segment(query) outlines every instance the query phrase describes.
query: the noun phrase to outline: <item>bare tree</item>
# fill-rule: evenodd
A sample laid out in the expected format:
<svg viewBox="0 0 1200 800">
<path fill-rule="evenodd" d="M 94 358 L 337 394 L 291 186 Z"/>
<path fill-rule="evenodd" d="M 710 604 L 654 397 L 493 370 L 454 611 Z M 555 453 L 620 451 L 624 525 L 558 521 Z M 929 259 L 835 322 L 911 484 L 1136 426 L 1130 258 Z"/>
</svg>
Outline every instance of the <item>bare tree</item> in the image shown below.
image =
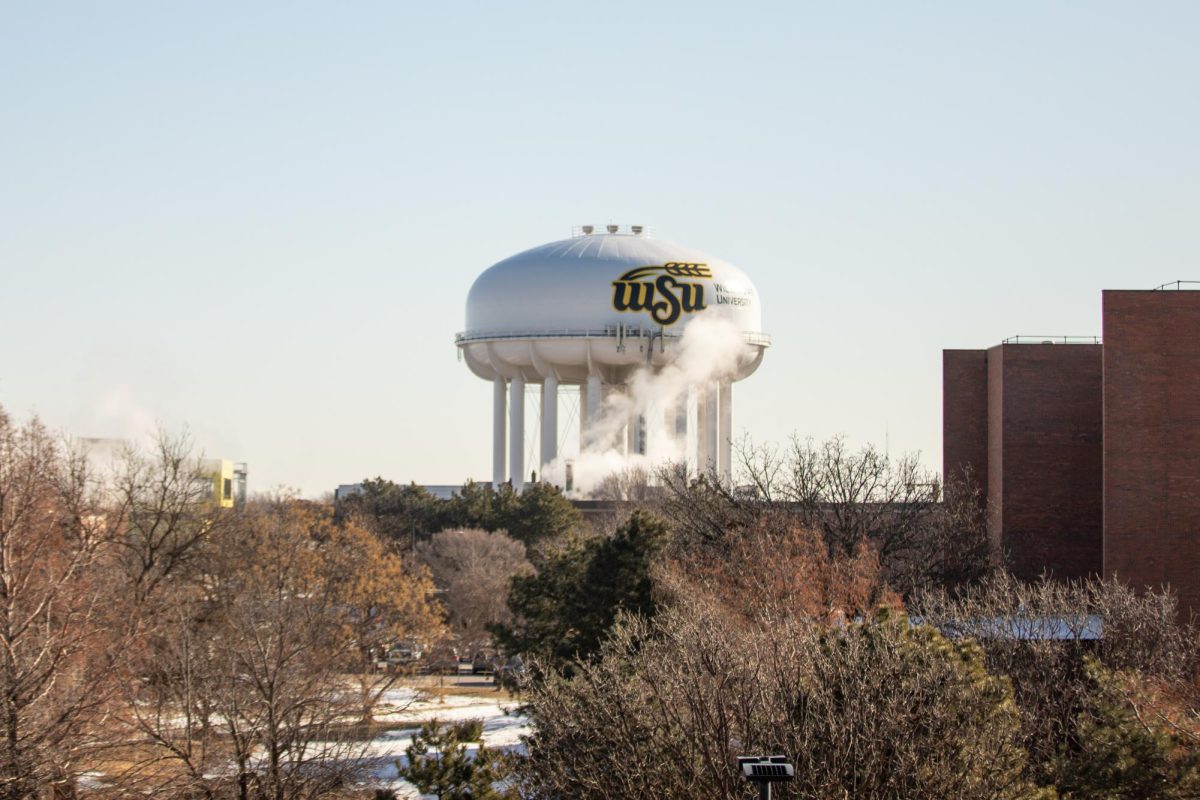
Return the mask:
<svg viewBox="0 0 1200 800">
<path fill-rule="evenodd" d="M 444 638 L 446 631 L 442 619 L 445 608 L 434 599 L 435 587 L 428 568 L 410 555 L 402 555 L 400 543 L 376 536 L 352 519 L 335 526 L 331 505 L 315 504 L 313 509 L 320 532 L 323 570 L 343 615 L 344 634 L 353 644 L 355 660 L 352 666 L 358 691 L 361 723 L 365 728 L 373 722 L 374 709 L 402 674 L 397 671 L 376 668 L 389 647 L 402 640 L 430 643 Z"/>
<path fill-rule="evenodd" d="M 659 471 L 659 478 L 664 491 L 658 509 L 661 516 L 670 522 L 673 532 L 673 549 L 679 550 L 721 542 L 730 532 L 754 527 L 770 507 L 757 496 L 735 491 L 731 487 L 703 476 L 693 478 L 683 469 L 671 467 Z"/>
<path fill-rule="evenodd" d="M 451 628 L 469 653 L 482 649 L 490 640 L 489 627 L 508 622 L 512 619 L 505 602 L 510 581 L 514 576 L 532 573 L 532 567 L 526 556 L 525 546 L 501 532 L 489 532 L 478 529 L 452 529 L 435 534 L 430 540 L 419 544 L 417 550 L 418 558 L 428 566 L 439 589 L 448 614 Z"/>
<path fill-rule="evenodd" d="M 140 693 L 126 708 L 126 722 L 154 756 L 139 765 L 139 777 L 152 783 L 154 793 L 279 800 L 315 797 L 345 781 L 360 744 L 353 743 L 348 724 L 356 719 L 357 703 L 341 683 L 341 669 L 354 660 L 353 642 L 342 634 L 342 611 L 323 573 L 319 543 L 313 536 L 314 520 L 305 508 L 276 504 L 252 509 L 218 538 L 206 554 L 204 580 L 175 595 L 169 627 L 143 666 L 147 676 Z"/>
<path fill-rule="evenodd" d="M 111 719 L 128 676 L 127 666 L 149 636 L 157 589 L 215 525 L 214 509 L 196 492 L 184 443 L 161 437 L 155 455 L 145 459 L 128 452 L 120 479 L 95 474 L 86 455 L 70 443 L 57 441 L 35 420 L 18 427 L 0 409 L 0 729 L 0 798 L 30 798 L 49 788 L 61 796 L 74 793 L 77 776 L 95 764 L 115 744 Z"/>
<path fill-rule="evenodd" d="M 657 493 L 653 484 L 654 472 L 642 466 L 632 466 L 611 473 L 599 481 L 591 492 L 591 499 L 627 502 L 645 502 L 656 498 Z"/>
<path fill-rule="evenodd" d="M 132 446 L 125 449 L 116 467 L 106 498 L 112 523 L 121 533 L 113 540 L 122 549 L 121 562 L 127 575 L 128 590 L 136 603 L 144 603 L 164 580 L 169 580 L 199 552 L 198 544 L 233 517 L 212 501 L 212 481 L 187 434 L 176 436 L 160 429 L 148 454 Z"/>
<path fill-rule="evenodd" d="M 279 497 L 255 504 L 212 537 L 192 570 L 196 580 L 176 584 L 163 626 L 139 666 L 142 675 L 123 719 L 149 754 L 125 780 L 138 780 L 156 795 L 235 797 L 239 800 L 307 800 L 339 788 L 362 768 L 372 711 L 395 676 L 370 671 L 380 644 L 405 631 L 426 634 L 440 626 L 440 611 L 431 599 L 433 585 L 419 570 L 414 574 L 373 535 L 351 523 L 338 525 L 329 506 Z M 357 675 L 356 687 L 346 678 Z"/>
<path fill-rule="evenodd" d="M 901 797 L 1032 798 L 1036 793 L 1021 777 L 1024 755 L 1017 742 L 1017 721 L 1006 681 L 986 675 L 977 647 L 949 642 L 931 628 L 912 627 L 901 617 L 882 616 L 839 627 L 794 618 L 748 624 L 697 590 L 649 622 L 627 618 L 604 647 L 601 660 L 579 666 L 571 680 L 551 674 L 533 688 L 528 706 L 536 724 L 527 759 L 519 763 L 522 796 L 533 798 L 696 797 L 736 799 L 748 796 L 735 762 L 738 755 L 781 752 L 790 755 L 796 766 L 796 781 L 775 790 L 780 798 L 897 798 Z"/>
<path fill-rule="evenodd" d="M 743 492 L 730 494 L 730 501 L 746 508 L 763 507 L 785 511 L 797 517 L 805 526 L 821 532 L 830 548 L 852 553 L 864 541 L 877 550 L 889 583 L 906 595 L 924 585 L 953 585 L 980 579 L 999 560 L 988 539 L 978 497 L 961 490 L 944 497 L 938 476 L 922 468 L 915 454 L 893 458 L 869 446 L 853 452 L 839 436 L 820 444 L 795 436 L 783 451 L 772 446 L 756 446 L 746 439 L 736 448 L 741 471 L 748 482 Z"/>
</svg>

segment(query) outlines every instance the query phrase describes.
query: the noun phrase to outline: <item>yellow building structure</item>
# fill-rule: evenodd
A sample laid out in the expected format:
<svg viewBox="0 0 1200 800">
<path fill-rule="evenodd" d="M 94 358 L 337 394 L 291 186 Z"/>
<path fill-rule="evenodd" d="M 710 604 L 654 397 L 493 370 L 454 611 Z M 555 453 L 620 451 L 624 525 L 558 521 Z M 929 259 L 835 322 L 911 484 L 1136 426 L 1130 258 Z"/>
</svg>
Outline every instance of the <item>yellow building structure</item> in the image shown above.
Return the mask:
<svg viewBox="0 0 1200 800">
<path fill-rule="evenodd" d="M 226 459 L 213 459 L 202 462 L 201 468 L 206 478 L 211 479 L 211 496 L 214 502 L 225 508 L 232 508 L 244 502 L 246 494 L 247 469 L 245 463 L 236 463 Z"/>
</svg>

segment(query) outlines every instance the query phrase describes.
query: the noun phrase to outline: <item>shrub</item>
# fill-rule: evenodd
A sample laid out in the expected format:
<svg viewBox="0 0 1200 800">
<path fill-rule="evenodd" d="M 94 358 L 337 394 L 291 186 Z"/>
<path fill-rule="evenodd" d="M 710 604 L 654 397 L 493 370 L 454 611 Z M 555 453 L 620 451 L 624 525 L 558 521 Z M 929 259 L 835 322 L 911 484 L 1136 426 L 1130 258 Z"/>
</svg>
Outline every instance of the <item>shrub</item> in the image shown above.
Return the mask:
<svg viewBox="0 0 1200 800">
<path fill-rule="evenodd" d="M 635 796 L 744 798 L 746 789 L 736 768 L 736 756 L 785 752 L 796 764 L 796 781 L 776 789 L 779 797 L 830 798 L 891 798 L 912 797 L 1019 798 L 1040 796 L 1022 777 L 1025 755 L 1018 742 L 1019 721 L 1007 680 L 987 675 L 978 646 L 946 639 L 933 628 L 910 625 L 905 617 L 886 613 L 849 626 L 830 627 L 816 621 L 780 620 L 773 625 L 749 624 L 722 612 L 721 605 L 692 595 L 649 621 L 626 617 L 602 649 L 600 659 L 579 666 L 573 679 L 551 675 L 534 687 L 529 705 L 536 727 L 520 770 L 522 789 L 528 797 L 610 798 Z"/>
<path fill-rule="evenodd" d="M 499 800 L 505 796 L 493 787 L 503 777 L 503 764 L 499 755 L 486 749 L 481 742 L 483 730 L 481 720 L 469 720 L 442 726 L 434 719 L 424 724 L 407 749 L 408 764 L 397 763 L 399 775 L 415 785 L 424 794 L 433 794 L 440 800 Z M 475 755 L 468 753 L 468 744 L 479 742 Z"/>
</svg>

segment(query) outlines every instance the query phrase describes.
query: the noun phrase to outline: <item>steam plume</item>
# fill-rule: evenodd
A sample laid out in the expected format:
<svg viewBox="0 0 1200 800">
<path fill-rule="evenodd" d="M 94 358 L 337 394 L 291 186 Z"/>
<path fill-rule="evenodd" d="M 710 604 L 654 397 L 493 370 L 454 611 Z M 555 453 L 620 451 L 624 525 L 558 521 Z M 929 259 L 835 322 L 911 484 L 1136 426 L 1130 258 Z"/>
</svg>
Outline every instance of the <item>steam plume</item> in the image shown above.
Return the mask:
<svg viewBox="0 0 1200 800">
<path fill-rule="evenodd" d="M 667 353 L 674 353 L 669 363 L 658 369 L 644 367 L 635 372 L 622 392 L 614 391 L 605 398 L 596 419 L 588 426 L 588 441 L 581 444 L 581 453 L 573 459 L 573 481 L 575 489 L 584 494 L 591 492 L 601 480 L 615 472 L 638 467 L 651 471 L 667 463 L 686 463 L 696 456 L 688 451 L 688 438 L 679 434 L 674 414 L 681 410 L 688 416 L 687 431 L 695 430 L 695 402 L 689 402 L 689 389 L 734 376 L 746 347 L 740 330 L 730 319 L 716 314 L 706 314 L 689 322 L 680 340 Z M 622 437 L 627 424 L 640 417 L 645 421 L 646 454 L 625 453 Z M 559 457 L 546 468 L 545 478 L 561 486 L 565 485 L 567 458 Z"/>
</svg>

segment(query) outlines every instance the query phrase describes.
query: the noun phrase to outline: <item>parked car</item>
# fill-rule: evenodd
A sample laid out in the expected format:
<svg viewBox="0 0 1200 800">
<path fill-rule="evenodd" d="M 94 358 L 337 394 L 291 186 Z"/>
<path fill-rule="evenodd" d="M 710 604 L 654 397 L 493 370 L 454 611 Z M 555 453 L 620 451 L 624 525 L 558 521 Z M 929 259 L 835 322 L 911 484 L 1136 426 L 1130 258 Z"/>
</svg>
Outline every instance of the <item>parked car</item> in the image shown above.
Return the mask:
<svg viewBox="0 0 1200 800">
<path fill-rule="evenodd" d="M 422 650 L 418 647 L 413 647 L 404 646 L 390 649 L 386 655 L 387 664 L 396 665 L 410 664 L 420 659 L 423 654 Z"/>
<path fill-rule="evenodd" d="M 502 665 L 493 672 L 493 683 L 497 686 L 512 690 L 518 687 L 525 675 L 525 668 L 521 655 L 515 655 L 507 658 Z"/>
<path fill-rule="evenodd" d="M 459 673 L 460 660 L 457 651 L 452 648 L 438 648 L 429 653 L 422 663 L 421 667 L 423 672 L 430 674 L 455 675 Z"/>
<path fill-rule="evenodd" d="M 493 674 L 500 665 L 502 660 L 498 655 L 479 650 L 471 659 L 471 670 L 473 675 L 488 674 Z"/>
</svg>

